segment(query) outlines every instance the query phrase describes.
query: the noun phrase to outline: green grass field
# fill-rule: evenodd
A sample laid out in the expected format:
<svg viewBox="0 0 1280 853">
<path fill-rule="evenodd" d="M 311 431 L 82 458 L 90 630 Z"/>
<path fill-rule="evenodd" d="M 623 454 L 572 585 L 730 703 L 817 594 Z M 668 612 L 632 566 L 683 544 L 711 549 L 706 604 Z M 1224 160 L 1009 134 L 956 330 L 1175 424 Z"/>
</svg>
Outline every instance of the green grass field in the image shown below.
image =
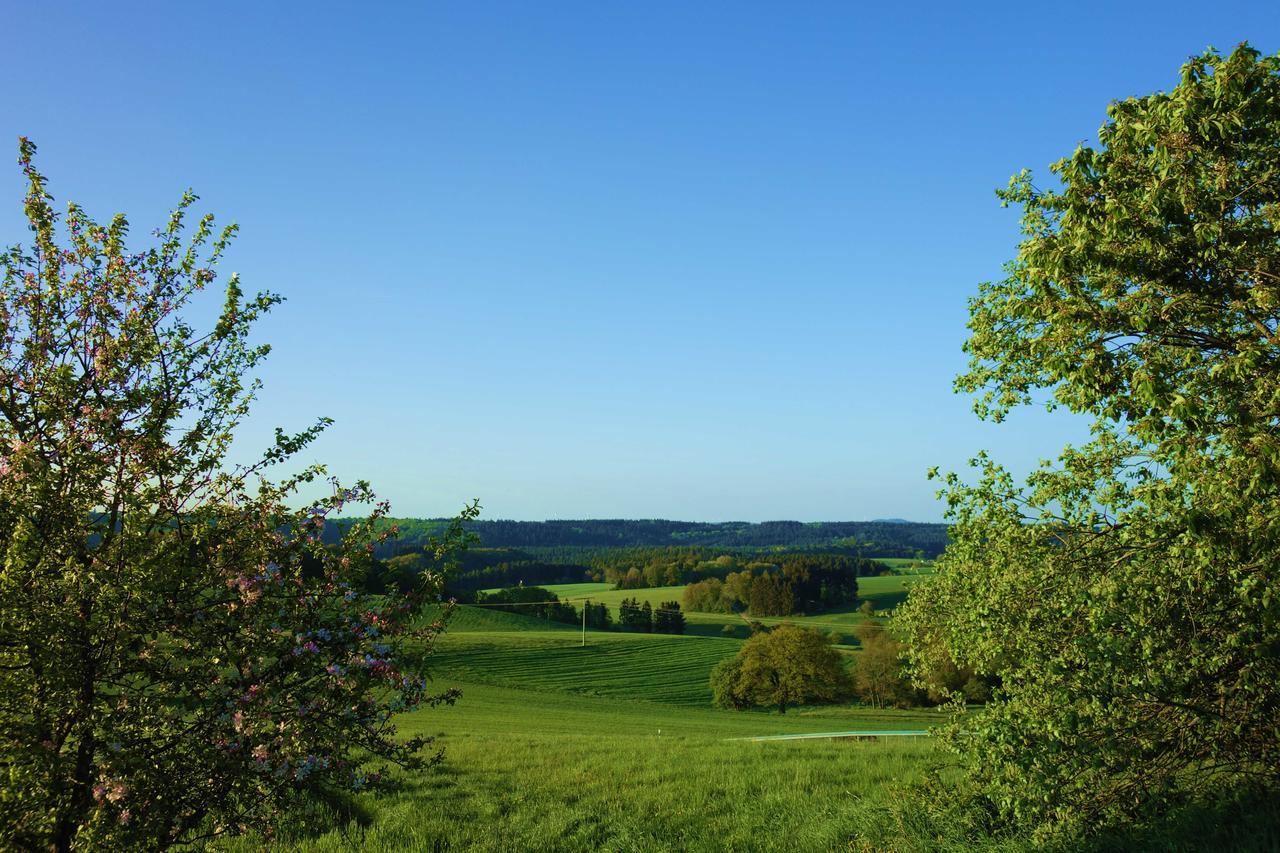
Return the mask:
<svg viewBox="0 0 1280 853">
<path fill-rule="evenodd" d="M 777 727 L 782 717 L 666 707 L 638 701 L 575 696 L 462 683 L 463 697 L 455 707 L 419 712 L 405 719 L 404 732 L 443 733 L 446 762 L 409 781 L 403 790 L 373 802 L 368 827 L 354 823 L 317 835 L 298 833 L 277 845 L 278 849 L 337 851 L 473 850 L 486 851 L 610 851 L 755 850 L 813 851 L 846 849 L 851 838 L 881 822 L 892 797 L 890 783 L 915 778 L 934 752 L 929 741 L 813 741 L 781 743 L 734 742 L 724 738 Z M 900 725 L 899 719 L 868 714 L 859 724 Z M 786 727 L 800 729 L 817 721 L 788 713 Z M 256 842 L 228 845 L 239 850 L 258 849 Z"/>
<path fill-rule="evenodd" d="M 738 641 L 706 637 L 588 632 L 585 648 L 578 632 L 571 629 L 501 633 L 457 633 L 441 641 L 435 664 L 441 670 L 464 680 L 594 696 L 635 697 L 679 705 L 708 706 L 711 700 L 707 674 L 717 662 L 736 653 Z"/>
<path fill-rule="evenodd" d="M 749 635 L 748 619 L 768 624 L 792 623 L 835 633 L 843 644 L 852 643 L 852 629 L 867 620 L 854 605 L 809 616 L 767 617 L 759 618 L 721 613 L 689 612 L 685 614 L 688 634 L 722 638 L 725 624 L 732 626 L 737 637 L 744 638 Z M 641 602 L 647 601 L 655 608 L 663 601 L 682 601 L 684 586 L 671 586 L 632 590 L 615 590 L 607 583 L 552 584 L 543 587 L 563 599 L 577 602 L 588 600 L 606 604 L 616 617 L 622 599 L 633 598 Z M 877 611 L 891 610 L 905 600 L 909 587 L 920 580 L 921 575 L 886 575 L 858 578 L 860 600 L 870 600 Z"/>
<path fill-rule="evenodd" d="M 891 784 L 911 780 L 937 755 L 929 738 L 755 743 L 733 738 L 809 732 L 924 729 L 943 720 L 936 711 L 880 711 L 857 707 L 797 708 L 786 714 L 724 711 L 711 707 L 707 679 L 712 665 L 737 651 L 741 641 L 726 638 L 588 632 L 585 649 L 579 630 L 529 617 L 459 606 L 431 661 L 436 685 L 461 687 L 462 697 L 455 706 L 419 711 L 403 717 L 402 733 L 438 735 L 446 757 L 444 763 L 411 779 L 395 794 L 364 798 L 369 818 L 322 831 L 300 829 L 277 840 L 275 849 L 318 850 L 644 851 L 681 850 L 844 850 L 855 836 L 882 823 L 894 797 Z M 224 844 L 232 850 L 259 849 L 261 839 Z"/>
</svg>

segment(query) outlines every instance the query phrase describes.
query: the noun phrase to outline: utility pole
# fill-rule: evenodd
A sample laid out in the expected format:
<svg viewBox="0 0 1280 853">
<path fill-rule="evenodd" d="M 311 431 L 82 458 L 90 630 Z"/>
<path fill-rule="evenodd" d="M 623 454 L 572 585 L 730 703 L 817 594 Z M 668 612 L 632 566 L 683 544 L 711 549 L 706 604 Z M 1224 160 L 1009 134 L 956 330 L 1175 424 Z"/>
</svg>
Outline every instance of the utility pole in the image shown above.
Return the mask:
<svg viewBox="0 0 1280 853">
<path fill-rule="evenodd" d="M 582 647 L 586 647 L 586 632 L 587 610 L 589 604 L 589 600 L 584 600 L 582 610 Z"/>
</svg>

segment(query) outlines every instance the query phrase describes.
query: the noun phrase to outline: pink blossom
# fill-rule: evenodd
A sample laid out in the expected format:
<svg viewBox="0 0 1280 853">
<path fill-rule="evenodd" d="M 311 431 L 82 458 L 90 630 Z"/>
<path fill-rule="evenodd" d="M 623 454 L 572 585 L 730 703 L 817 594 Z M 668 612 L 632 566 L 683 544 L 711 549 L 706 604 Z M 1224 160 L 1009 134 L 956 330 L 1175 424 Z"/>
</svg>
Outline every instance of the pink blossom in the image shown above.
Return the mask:
<svg viewBox="0 0 1280 853">
<path fill-rule="evenodd" d="M 128 789 L 127 785 L 123 782 L 118 780 L 113 780 L 105 784 L 105 798 L 112 803 L 117 803 L 124 798 L 127 793 Z"/>
</svg>

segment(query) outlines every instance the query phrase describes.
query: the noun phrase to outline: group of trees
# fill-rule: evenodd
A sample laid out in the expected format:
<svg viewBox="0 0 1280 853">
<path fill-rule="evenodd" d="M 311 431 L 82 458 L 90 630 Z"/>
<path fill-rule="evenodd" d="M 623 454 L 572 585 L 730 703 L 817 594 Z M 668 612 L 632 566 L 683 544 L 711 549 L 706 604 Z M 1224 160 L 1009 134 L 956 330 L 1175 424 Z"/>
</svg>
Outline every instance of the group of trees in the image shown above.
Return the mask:
<svg viewBox="0 0 1280 853">
<path fill-rule="evenodd" d="M 827 609 L 851 601 L 856 595 L 856 585 L 846 584 L 846 578 L 878 574 L 887 570 L 881 563 L 837 551 L 817 552 L 726 553 L 700 547 L 614 548 L 537 547 L 528 549 L 473 547 L 461 554 L 445 580 L 447 592 L 461 601 L 470 601 L 478 590 L 511 586 L 606 581 L 621 589 L 638 589 L 695 583 L 712 578 L 723 581 L 731 574 L 759 575 L 769 571 L 783 571 L 794 590 L 797 610 Z M 365 590 L 376 593 L 388 588 L 406 590 L 415 586 L 417 576 L 426 566 L 422 549 L 400 543 L 395 548 L 380 542 L 375 549 L 375 560 L 365 579 Z M 328 538 L 344 524 L 327 526 L 324 538 Z M 742 607 L 750 606 L 744 595 Z"/>
<path fill-rule="evenodd" d="M 959 697 L 970 704 L 989 701 L 995 678 L 981 676 L 952 664 L 929 675 L 930 688 L 923 688 L 907 667 L 903 645 L 886 622 L 864 622 L 855 629 L 860 651 L 845 657 L 834 646 L 833 637 L 814 630 L 787 624 L 772 628 L 753 622 L 751 636 L 735 656 L 722 661 L 711 673 L 713 703 L 725 708 L 774 707 L 783 713 L 793 705 L 856 700 L 876 708 L 905 708 L 939 704 Z"/>
<path fill-rule="evenodd" d="M 681 550 L 702 553 L 701 559 L 727 552 L 764 554 L 774 551 L 834 551 L 860 557 L 935 558 L 948 543 L 946 525 L 891 520 L 867 522 L 767 522 L 756 524 L 741 522 L 708 523 L 655 520 L 559 520 L 539 521 L 469 520 L 465 529 L 488 547 L 522 550 L 549 562 L 584 562 L 582 555 L 596 552 Z M 374 556 L 383 559 L 403 553 L 420 551 L 433 536 L 438 537 L 449 525 L 449 519 L 390 518 L 379 521 L 384 529 L 394 525 L 401 532 L 397 541 L 376 544 Z M 354 520 L 333 519 L 321 534 L 328 544 L 337 543 Z"/>
<path fill-rule="evenodd" d="M 534 585 L 583 582 L 590 579 L 587 565 L 545 561 L 525 552 L 512 549 L 473 547 L 459 554 L 444 580 L 446 594 L 463 602 L 472 601 L 479 590 L 523 585 Z M 377 594 L 389 589 L 404 591 L 417 587 L 419 575 L 430 567 L 430 561 L 423 549 L 401 549 L 401 553 L 374 559 L 363 583 L 365 591 Z"/>
<path fill-rule="evenodd" d="M 852 666 L 855 693 L 861 702 L 878 708 L 889 707 L 907 708 L 943 704 L 954 700 L 969 705 L 987 703 L 999 681 L 996 677 L 979 673 L 970 668 L 957 666 L 952 660 L 941 661 L 921 679 L 907 665 L 904 642 L 895 634 L 891 623 L 867 621 L 854 629 L 860 647 Z"/>
<path fill-rule="evenodd" d="M 683 634 L 685 629 L 685 619 L 678 602 L 661 602 L 657 608 L 653 608 L 647 600 L 639 602 L 634 598 L 622 599 L 619 608 L 619 621 L 621 629 L 640 632 L 653 633 Z"/>
<path fill-rule="evenodd" d="M 532 585 L 578 583 L 589 579 L 587 568 L 580 565 L 551 563 L 534 559 L 525 559 L 506 561 L 474 567 L 467 566 L 465 560 L 456 572 L 451 572 L 446 581 L 447 591 L 464 601 L 478 590 L 522 584 Z"/>
<path fill-rule="evenodd" d="M 608 606 L 599 602 L 584 602 L 580 608 L 560 599 L 555 593 L 542 587 L 521 585 L 477 594 L 475 603 L 481 606 L 567 624 L 582 624 L 584 608 L 587 627 L 598 630 L 613 630 L 616 626 L 619 630 L 649 633 L 684 634 L 685 619 L 678 602 L 663 602 L 655 609 L 647 600 L 642 602 L 633 598 L 623 599 L 618 608 L 618 619 L 615 624 Z"/>
<path fill-rule="evenodd" d="M 791 586 L 799 609 L 826 609 L 853 601 L 856 597 L 856 577 L 884 573 L 885 565 L 869 559 L 837 551 L 818 552 L 777 550 L 769 553 L 747 552 L 713 553 L 705 549 L 683 548 L 649 548 L 598 551 L 592 555 L 590 563 L 594 578 L 612 583 L 620 590 L 694 584 L 713 579 L 726 583 L 730 575 L 745 573 L 748 578 L 762 575 L 771 571 L 782 571 Z"/>
<path fill-rule="evenodd" d="M 723 580 L 714 577 L 688 584 L 683 593 L 683 603 L 687 611 L 733 613 L 746 611 L 755 616 L 785 616 L 800 612 L 815 612 L 851 603 L 857 599 L 857 577 L 877 565 L 870 561 L 839 555 L 790 554 L 782 557 L 774 564 L 754 564 L 725 576 Z"/>
<path fill-rule="evenodd" d="M 569 624 L 579 624 L 582 619 L 582 612 L 569 603 L 560 601 L 556 594 L 542 587 L 521 585 L 486 593 L 477 594 L 475 603 L 488 608 Z M 604 619 L 611 621 L 606 608 Z"/>
</svg>

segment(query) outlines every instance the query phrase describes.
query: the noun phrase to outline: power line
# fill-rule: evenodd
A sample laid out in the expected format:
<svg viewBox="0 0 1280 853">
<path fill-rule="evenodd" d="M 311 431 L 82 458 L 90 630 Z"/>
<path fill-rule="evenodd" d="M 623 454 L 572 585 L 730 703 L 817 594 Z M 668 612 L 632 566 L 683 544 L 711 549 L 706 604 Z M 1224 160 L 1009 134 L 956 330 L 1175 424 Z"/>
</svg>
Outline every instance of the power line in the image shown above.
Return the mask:
<svg viewBox="0 0 1280 853">
<path fill-rule="evenodd" d="M 808 617 L 800 616 L 794 618 L 769 616 L 765 617 L 749 617 L 742 613 L 730 613 L 720 614 L 704 611 L 682 611 L 683 615 L 738 616 L 750 623 L 755 622 L 762 624 L 794 624 L 800 627 L 827 627 L 848 632 L 868 628 L 885 630 L 888 626 L 880 622 L 840 623 L 811 621 Z M 508 602 L 456 603 L 462 606 L 473 607 L 506 608 L 525 606 L 537 606 L 553 604 L 570 604 L 574 602 L 591 603 L 592 599 L 588 598 L 560 599 L 529 602 Z"/>
</svg>

